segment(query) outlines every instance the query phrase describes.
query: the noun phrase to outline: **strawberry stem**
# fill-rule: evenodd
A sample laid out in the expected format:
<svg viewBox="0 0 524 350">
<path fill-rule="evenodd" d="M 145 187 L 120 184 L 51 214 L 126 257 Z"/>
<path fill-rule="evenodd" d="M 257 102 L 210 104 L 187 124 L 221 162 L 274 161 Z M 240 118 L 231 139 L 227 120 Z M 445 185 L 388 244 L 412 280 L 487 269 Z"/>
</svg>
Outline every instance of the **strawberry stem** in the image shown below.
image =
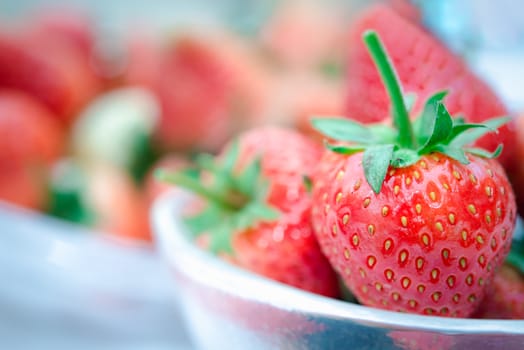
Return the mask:
<svg viewBox="0 0 524 350">
<path fill-rule="evenodd" d="M 225 209 L 235 211 L 241 209 L 244 204 L 242 200 L 234 200 L 237 198 L 227 198 L 218 192 L 205 187 L 197 180 L 180 172 L 169 172 L 159 168 L 155 173 L 155 177 L 160 180 L 174 184 L 188 190 L 197 195 L 209 200 Z"/>
<path fill-rule="evenodd" d="M 396 72 L 384 47 L 375 31 L 370 30 L 363 33 L 363 39 L 367 47 L 378 70 L 392 104 L 393 121 L 399 132 L 398 139 L 400 147 L 412 149 L 414 148 L 415 141 L 411 123 L 409 117 L 405 104 L 404 98 Z"/>
</svg>

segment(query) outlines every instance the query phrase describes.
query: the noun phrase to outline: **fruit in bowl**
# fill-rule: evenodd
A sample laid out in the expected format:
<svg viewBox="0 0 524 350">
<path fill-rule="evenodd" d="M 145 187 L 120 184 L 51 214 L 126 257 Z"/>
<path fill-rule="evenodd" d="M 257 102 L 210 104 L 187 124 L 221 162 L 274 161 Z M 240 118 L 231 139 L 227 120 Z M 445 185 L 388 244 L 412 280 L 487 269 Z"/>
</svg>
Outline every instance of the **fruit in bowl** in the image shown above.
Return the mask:
<svg viewBox="0 0 524 350">
<path fill-rule="evenodd" d="M 279 129 L 256 129 L 241 135 L 218 158 L 203 157 L 200 161 L 202 175 L 200 183 L 179 173 L 160 173 L 160 177 L 192 191 L 205 200 L 194 207 L 198 214 L 189 217 L 187 229 L 205 239 L 197 239 L 200 247 L 218 254 L 225 261 L 281 282 L 319 294 L 336 297 L 338 293 L 326 294 L 310 287 L 318 284 L 326 286 L 329 282 L 310 272 L 326 265 L 323 259 L 300 260 L 306 247 L 311 257 L 320 250 L 357 300 L 381 315 L 378 308 L 409 313 L 464 318 L 471 317 L 478 308 L 496 273 L 509 252 L 517 215 L 513 191 L 503 168 L 494 158 L 501 153 L 501 145 L 493 153 L 470 145 L 488 132 L 493 132 L 509 120 L 504 117 L 489 120 L 482 124 L 466 123 L 463 118 L 452 118 L 443 101 L 447 92 L 437 92 L 425 102 L 420 117 L 412 122 L 409 117 L 409 98 L 404 94 L 387 53 L 376 32 L 367 30 L 362 37 L 392 101 L 392 127 L 384 123 L 365 125 L 343 118 L 322 118 L 313 120 L 314 126 L 328 137 L 324 154 L 320 159 L 314 148 L 295 147 L 299 137 Z M 281 225 L 296 214 L 296 210 L 304 210 L 319 245 L 311 243 L 285 247 L 284 241 L 299 235 L 296 226 L 286 231 Z M 401 345 L 412 340 L 417 344 L 450 344 L 415 330 L 413 334 L 391 333 L 391 339 Z M 445 329 L 442 317 L 427 317 L 420 320 L 426 327 L 434 322 Z M 303 167 L 303 160 L 316 163 L 314 167 Z M 160 240 L 166 239 L 160 227 Z M 295 258 L 294 266 L 287 263 Z"/>
</svg>

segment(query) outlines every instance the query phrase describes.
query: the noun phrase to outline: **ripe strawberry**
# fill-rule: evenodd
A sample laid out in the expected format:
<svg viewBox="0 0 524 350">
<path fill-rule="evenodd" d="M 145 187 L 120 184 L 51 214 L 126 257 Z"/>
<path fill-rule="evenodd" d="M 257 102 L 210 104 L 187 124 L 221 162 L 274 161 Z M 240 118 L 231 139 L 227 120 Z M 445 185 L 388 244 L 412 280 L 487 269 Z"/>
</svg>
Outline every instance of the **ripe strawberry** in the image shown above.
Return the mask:
<svg viewBox="0 0 524 350">
<path fill-rule="evenodd" d="M 260 103 L 264 89 L 258 86 L 263 74 L 244 60 L 250 62 L 251 56 L 233 40 L 226 36 L 215 36 L 207 37 L 195 35 L 179 36 L 169 47 L 155 46 L 141 40 L 133 40 L 130 46 L 131 60 L 127 75 L 129 84 L 137 84 L 150 88 L 157 96 L 161 104 L 162 114 L 156 137 L 165 148 L 177 150 L 200 149 L 215 149 L 224 142 L 243 120 L 233 120 L 237 113 L 243 116 L 252 112 L 251 104 L 256 105 Z"/>
<path fill-rule="evenodd" d="M 390 106 L 385 90 L 375 69 L 371 58 L 360 40 L 362 33 L 369 29 L 376 30 L 390 51 L 390 57 L 398 72 L 399 78 L 407 93 L 415 93 L 418 99 L 413 111 L 420 111 L 425 100 L 437 90 L 449 90 L 445 100 L 448 111 L 454 116 L 462 116 L 469 122 L 482 122 L 490 118 L 507 115 L 508 111 L 489 87 L 469 69 L 464 61 L 449 51 L 445 46 L 410 19 L 406 19 L 386 5 L 378 5 L 369 9 L 359 17 L 351 29 L 347 67 L 347 78 L 348 76 L 346 115 L 351 118 L 364 123 L 381 121 L 387 117 Z M 476 143 L 481 147 L 493 151 L 500 142 L 506 146 L 499 160 L 508 169 L 515 163 L 514 159 L 515 128 L 512 121 L 501 128 L 497 134 L 486 135 Z"/>
<path fill-rule="evenodd" d="M 508 264 L 506 264 L 496 273 L 493 282 L 488 288 L 485 299 L 483 299 L 479 309 L 475 316 L 480 318 L 493 319 L 524 319 L 524 277 L 515 268 Z"/>
<path fill-rule="evenodd" d="M 14 34 L 0 33 L 0 88 L 9 88 L 23 91 L 31 95 L 49 108 L 64 125 L 69 125 L 79 110 L 98 90 L 98 82 L 86 62 L 76 50 L 57 41 L 49 40 L 37 40 L 24 33 Z"/>
<path fill-rule="evenodd" d="M 25 28 L 30 36 L 36 40 L 47 40 L 59 41 L 66 45 L 72 47 L 79 52 L 86 61 L 90 61 L 95 45 L 95 37 L 93 24 L 89 19 L 87 15 L 78 10 L 72 9 L 55 8 L 51 9 L 42 10 L 36 13 L 28 19 L 28 26 Z"/>
<path fill-rule="evenodd" d="M 189 226 L 195 234 L 209 234 L 209 249 L 242 267 L 272 279 L 312 292 L 333 297 L 338 295 L 337 278 L 325 257 L 321 252 L 313 232 L 310 219 L 311 200 L 302 177 L 311 175 L 321 153 L 321 148 L 302 135 L 290 130 L 268 127 L 251 130 L 241 135 L 216 159 L 206 157 L 199 159 L 199 164 L 212 172 L 201 179 L 207 186 L 181 173 L 163 173 L 165 179 L 192 190 L 207 199 L 204 210 L 189 220 Z"/>
<path fill-rule="evenodd" d="M 0 89 L 0 198 L 20 205 L 35 209 L 42 209 L 46 204 L 47 199 L 46 192 L 46 186 L 47 168 L 64 152 L 65 140 L 65 133 L 55 118 L 48 110 L 32 97 L 20 92 Z"/>
<path fill-rule="evenodd" d="M 56 117 L 31 96 L 21 92 L 5 89 L 0 89 L 0 162 L 11 162 L 18 161 L 35 166 L 48 166 L 63 153 L 65 144 L 65 133 L 60 124 L 56 121 Z"/>
<path fill-rule="evenodd" d="M 425 105 L 421 117 L 414 124 L 410 122 L 396 74 L 375 31 L 364 34 L 364 40 L 375 62 L 392 100 L 395 129 L 379 124 L 367 127 L 346 119 L 319 119 L 315 121 L 316 127 L 330 137 L 345 143 L 332 144 L 320 163 L 318 173 L 314 176 L 313 199 L 313 222 L 321 247 L 334 267 L 343 277 L 346 284 L 361 303 L 377 307 L 414 313 L 469 317 L 479 304 L 494 273 L 508 252 L 516 220 L 516 207 L 513 191 L 500 164 L 488 157 L 497 155 L 480 149 L 463 149 L 475 137 L 481 136 L 487 129 L 479 124 L 467 124 L 460 120 L 453 120 L 443 104 L 444 91 L 433 95 Z M 508 119 L 504 118 L 487 122 L 493 129 Z"/>
</svg>

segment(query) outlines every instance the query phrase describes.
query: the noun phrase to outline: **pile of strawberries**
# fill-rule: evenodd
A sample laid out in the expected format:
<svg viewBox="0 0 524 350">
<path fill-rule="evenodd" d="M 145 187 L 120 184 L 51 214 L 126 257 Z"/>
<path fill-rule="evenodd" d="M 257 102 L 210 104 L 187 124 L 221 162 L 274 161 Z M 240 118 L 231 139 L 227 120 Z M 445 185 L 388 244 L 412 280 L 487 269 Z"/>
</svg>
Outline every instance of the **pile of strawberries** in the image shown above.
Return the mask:
<svg viewBox="0 0 524 350">
<path fill-rule="evenodd" d="M 519 184 L 524 168 L 519 166 L 524 138 L 517 126 L 522 120 L 509 117 L 507 109 L 486 84 L 473 74 L 466 64 L 420 26 L 414 9 L 384 5 L 370 7 L 353 21 L 349 30 L 338 12 L 292 0 L 276 11 L 251 40 L 223 29 L 196 34 L 191 31 L 166 40 L 136 29 L 118 46 L 104 47 L 87 18 L 78 14 L 40 14 L 26 23 L 0 30 L 0 199 L 129 238 L 150 241 L 148 210 L 156 196 L 174 184 L 196 193 L 186 220 L 196 244 L 245 269 L 292 286 L 329 297 L 342 298 L 342 284 L 364 305 L 404 312 L 453 317 L 524 318 L 523 243 L 513 238 L 518 212 L 524 213 L 524 187 Z"/>
<path fill-rule="evenodd" d="M 323 143 L 296 130 L 275 126 L 262 126 L 239 133 L 227 143 L 218 156 L 204 155 L 196 157 L 193 166 L 177 173 L 159 169 L 157 177 L 192 191 L 197 197 L 185 220 L 198 245 L 241 267 L 286 284 L 333 298 L 342 298 L 340 280 L 360 303 L 374 307 L 403 312 L 453 317 L 522 318 L 524 283 L 522 276 L 522 254 L 517 240 L 508 260 L 517 218 L 517 200 L 520 195 L 510 182 L 508 174 L 517 175 L 515 145 L 517 138 L 514 119 L 505 116 L 507 111 L 491 90 L 470 71 L 466 64 L 414 23 L 386 6 L 377 6 L 362 14 L 352 27 L 347 84 L 347 117 L 316 117 L 311 121 L 315 130 L 323 136 Z"/>
</svg>

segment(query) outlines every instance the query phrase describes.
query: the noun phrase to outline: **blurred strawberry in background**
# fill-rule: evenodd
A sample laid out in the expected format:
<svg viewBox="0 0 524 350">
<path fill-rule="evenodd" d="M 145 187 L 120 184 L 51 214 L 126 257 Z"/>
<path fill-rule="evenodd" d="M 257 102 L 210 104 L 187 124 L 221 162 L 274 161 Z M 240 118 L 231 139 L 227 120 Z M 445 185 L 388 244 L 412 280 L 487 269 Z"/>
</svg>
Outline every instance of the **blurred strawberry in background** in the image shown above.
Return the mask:
<svg viewBox="0 0 524 350">
<path fill-rule="evenodd" d="M 9 88 L 23 91 L 33 96 L 46 106 L 64 125 L 70 125 L 78 112 L 96 93 L 99 88 L 99 83 L 93 72 L 89 67 L 88 63 L 77 48 L 63 40 L 58 40 L 53 36 L 41 34 L 37 35 L 30 31 L 26 32 L 22 31 L 12 32 L 5 31 L 0 33 L 0 88 Z"/>
<path fill-rule="evenodd" d="M 337 6 L 330 6 L 319 1 L 305 0 L 290 0 L 281 3 L 274 9 L 274 13 L 262 27 L 260 33 L 260 41 L 272 59 L 278 64 L 292 70 L 330 69 L 337 65 L 341 66 L 345 47 L 346 25 L 344 15 Z"/>
<path fill-rule="evenodd" d="M 203 147 L 216 147 L 226 140 L 233 127 L 230 117 L 233 100 L 233 86 L 232 69 L 224 61 L 219 51 L 219 46 L 203 37 L 187 35 L 174 39 L 168 43 L 155 47 L 151 44 L 138 41 L 131 45 L 128 78 L 129 83 L 143 86 L 152 90 L 160 101 L 161 111 L 160 123 L 156 133 L 157 140 L 165 149 L 188 150 Z"/>
<path fill-rule="evenodd" d="M 25 93 L 12 90 L 0 89 L 0 198 L 24 206 L 36 209 L 43 209 L 46 205 L 46 185 L 48 168 L 65 150 L 65 132 L 55 116 L 44 107 L 41 103 Z"/>
</svg>

